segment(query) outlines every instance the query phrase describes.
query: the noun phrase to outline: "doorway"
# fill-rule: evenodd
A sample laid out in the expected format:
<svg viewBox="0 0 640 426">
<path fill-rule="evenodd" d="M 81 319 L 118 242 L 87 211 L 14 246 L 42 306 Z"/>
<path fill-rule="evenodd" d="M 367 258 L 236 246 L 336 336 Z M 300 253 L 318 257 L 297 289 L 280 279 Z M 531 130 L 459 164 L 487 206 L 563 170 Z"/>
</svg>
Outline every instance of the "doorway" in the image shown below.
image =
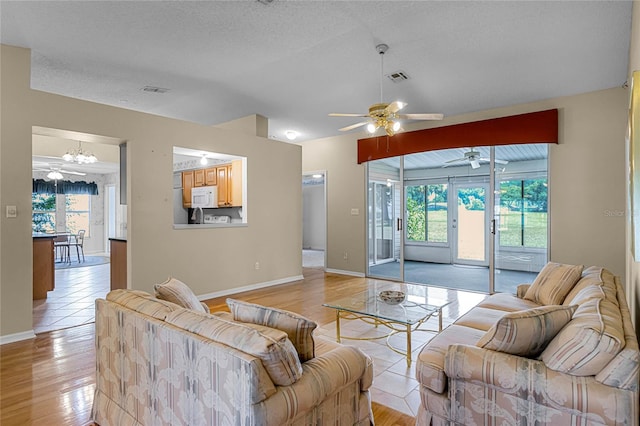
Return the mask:
<svg viewBox="0 0 640 426">
<path fill-rule="evenodd" d="M 303 201 L 302 264 L 303 268 L 316 268 L 325 269 L 326 267 L 326 197 L 326 171 L 318 171 L 303 174 L 302 179 L 302 197 Z"/>
</svg>

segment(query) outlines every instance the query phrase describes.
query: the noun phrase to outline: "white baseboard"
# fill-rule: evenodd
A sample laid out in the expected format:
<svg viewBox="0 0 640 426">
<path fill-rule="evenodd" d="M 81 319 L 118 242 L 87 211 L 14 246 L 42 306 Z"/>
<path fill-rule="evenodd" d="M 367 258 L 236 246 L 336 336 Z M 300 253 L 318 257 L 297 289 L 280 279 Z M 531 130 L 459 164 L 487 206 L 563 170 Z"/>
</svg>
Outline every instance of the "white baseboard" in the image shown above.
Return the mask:
<svg viewBox="0 0 640 426">
<path fill-rule="evenodd" d="M 35 338 L 36 336 L 33 330 L 29 330 L 29 331 L 11 334 L 10 335 L 0 336 L 0 345 L 2 345 L 19 341 L 31 339 Z"/>
<path fill-rule="evenodd" d="M 229 295 L 263 288 L 287 283 L 295 281 L 299 281 L 305 278 L 301 275 L 293 276 L 271 281 L 253 284 L 245 286 L 228 289 L 210 293 L 197 296 L 200 301 L 201 301 Z"/>
<path fill-rule="evenodd" d="M 352 271 L 340 270 L 327 268 L 325 272 L 338 274 L 351 276 L 358 277 L 365 277 L 365 274 L 363 273 Z"/>
</svg>

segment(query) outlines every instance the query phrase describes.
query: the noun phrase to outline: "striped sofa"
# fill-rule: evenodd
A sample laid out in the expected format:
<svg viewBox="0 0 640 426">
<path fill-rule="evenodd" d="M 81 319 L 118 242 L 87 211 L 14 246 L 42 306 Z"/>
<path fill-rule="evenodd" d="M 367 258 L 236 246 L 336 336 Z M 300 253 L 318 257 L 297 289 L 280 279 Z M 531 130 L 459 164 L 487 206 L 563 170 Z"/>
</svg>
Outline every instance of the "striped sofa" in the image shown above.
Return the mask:
<svg viewBox="0 0 640 426">
<path fill-rule="evenodd" d="M 184 308 L 141 291 L 127 290 L 113 290 L 103 299 L 96 300 L 96 386 L 91 419 L 100 426 L 167 425 L 366 425 L 373 424 L 369 390 L 373 377 L 372 361 L 358 349 L 315 338 L 311 334 L 316 324 L 290 313 L 229 300 L 233 313 L 224 312 L 212 314 Z M 237 315 L 253 316 L 260 321 L 238 321 Z M 263 325 L 270 322 L 276 325 L 283 324 L 283 330 Z"/>
<path fill-rule="evenodd" d="M 417 378 L 420 384 L 421 403 L 415 425 L 638 425 L 638 403 L 639 355 L 637 338 L 633 328 L 624 292 L 618 278 L 604 268 L 548 264 L 532 284 L 518 286 L 517 295 L 500 293 L 491 295 L 430 341 L 420 352 L 416 367 Z M 553 269 L 557 272 L 544 275 Z"/>
</svg>

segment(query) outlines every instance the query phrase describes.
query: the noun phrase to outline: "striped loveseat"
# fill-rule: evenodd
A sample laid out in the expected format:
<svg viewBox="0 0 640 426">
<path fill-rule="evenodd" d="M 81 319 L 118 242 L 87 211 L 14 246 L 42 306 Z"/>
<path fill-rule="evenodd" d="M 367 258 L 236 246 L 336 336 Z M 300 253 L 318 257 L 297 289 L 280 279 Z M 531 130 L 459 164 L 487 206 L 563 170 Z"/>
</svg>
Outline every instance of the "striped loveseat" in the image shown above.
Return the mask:
<svg viewBox="0 0 640 426">
<path fill-rule="evenodd" d="M 373 376 L 371 359 L 358 349 L 315 338 L 311 335 L 316 324 L 294 314 L 238 301 L 228 300 L 231 313 L 211 313 L 184 308 L 141 291 L 115 290 L 96 302 L 96 387 L 92 413 L 93 421 L 101 426 L 166 425 L 366 425 L 373 424 L 369 389 Z"/>
<path fill-rule="evenodd" d="M 501 294 L 491 295 L 430 341 L 420 352 L 416 367 L 417 378 L 420 384 L 421 404 L 416 421 L 419 425 L 638 425 L 638 402 L 639 356 L 638 345 L 624 293 L 618 278 L 604 268 L 548 263 L 533 283 L 519 286 L 517 295 Z"/>
</svg>

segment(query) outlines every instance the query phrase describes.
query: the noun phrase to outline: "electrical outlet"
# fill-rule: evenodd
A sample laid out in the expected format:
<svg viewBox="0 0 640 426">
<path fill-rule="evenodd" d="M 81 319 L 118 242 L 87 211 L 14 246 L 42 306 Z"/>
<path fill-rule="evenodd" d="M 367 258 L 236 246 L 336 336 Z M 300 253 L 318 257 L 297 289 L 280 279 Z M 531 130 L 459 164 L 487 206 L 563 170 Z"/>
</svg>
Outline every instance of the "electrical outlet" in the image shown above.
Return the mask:
<svg viewBox="0 0 640 426">
<path fill-rule="evenodd" d="M 255 262 L 255 270 L 259 270 L 260 269 L 260 265 L 259 262 Z"/>
<path fill-rule="evenodd" d="M 17 207 L 13 205 L 7 205 L 6 208 L 6 217 L 9 218 L 16 218 L 17 216 Z"/>
<path fill-rule="evenodd" d="M 344 252 L 344 257 L 343 255 L 344 260 L 348 260 L 348 253 L 346 252 Z"/>
</svg>

